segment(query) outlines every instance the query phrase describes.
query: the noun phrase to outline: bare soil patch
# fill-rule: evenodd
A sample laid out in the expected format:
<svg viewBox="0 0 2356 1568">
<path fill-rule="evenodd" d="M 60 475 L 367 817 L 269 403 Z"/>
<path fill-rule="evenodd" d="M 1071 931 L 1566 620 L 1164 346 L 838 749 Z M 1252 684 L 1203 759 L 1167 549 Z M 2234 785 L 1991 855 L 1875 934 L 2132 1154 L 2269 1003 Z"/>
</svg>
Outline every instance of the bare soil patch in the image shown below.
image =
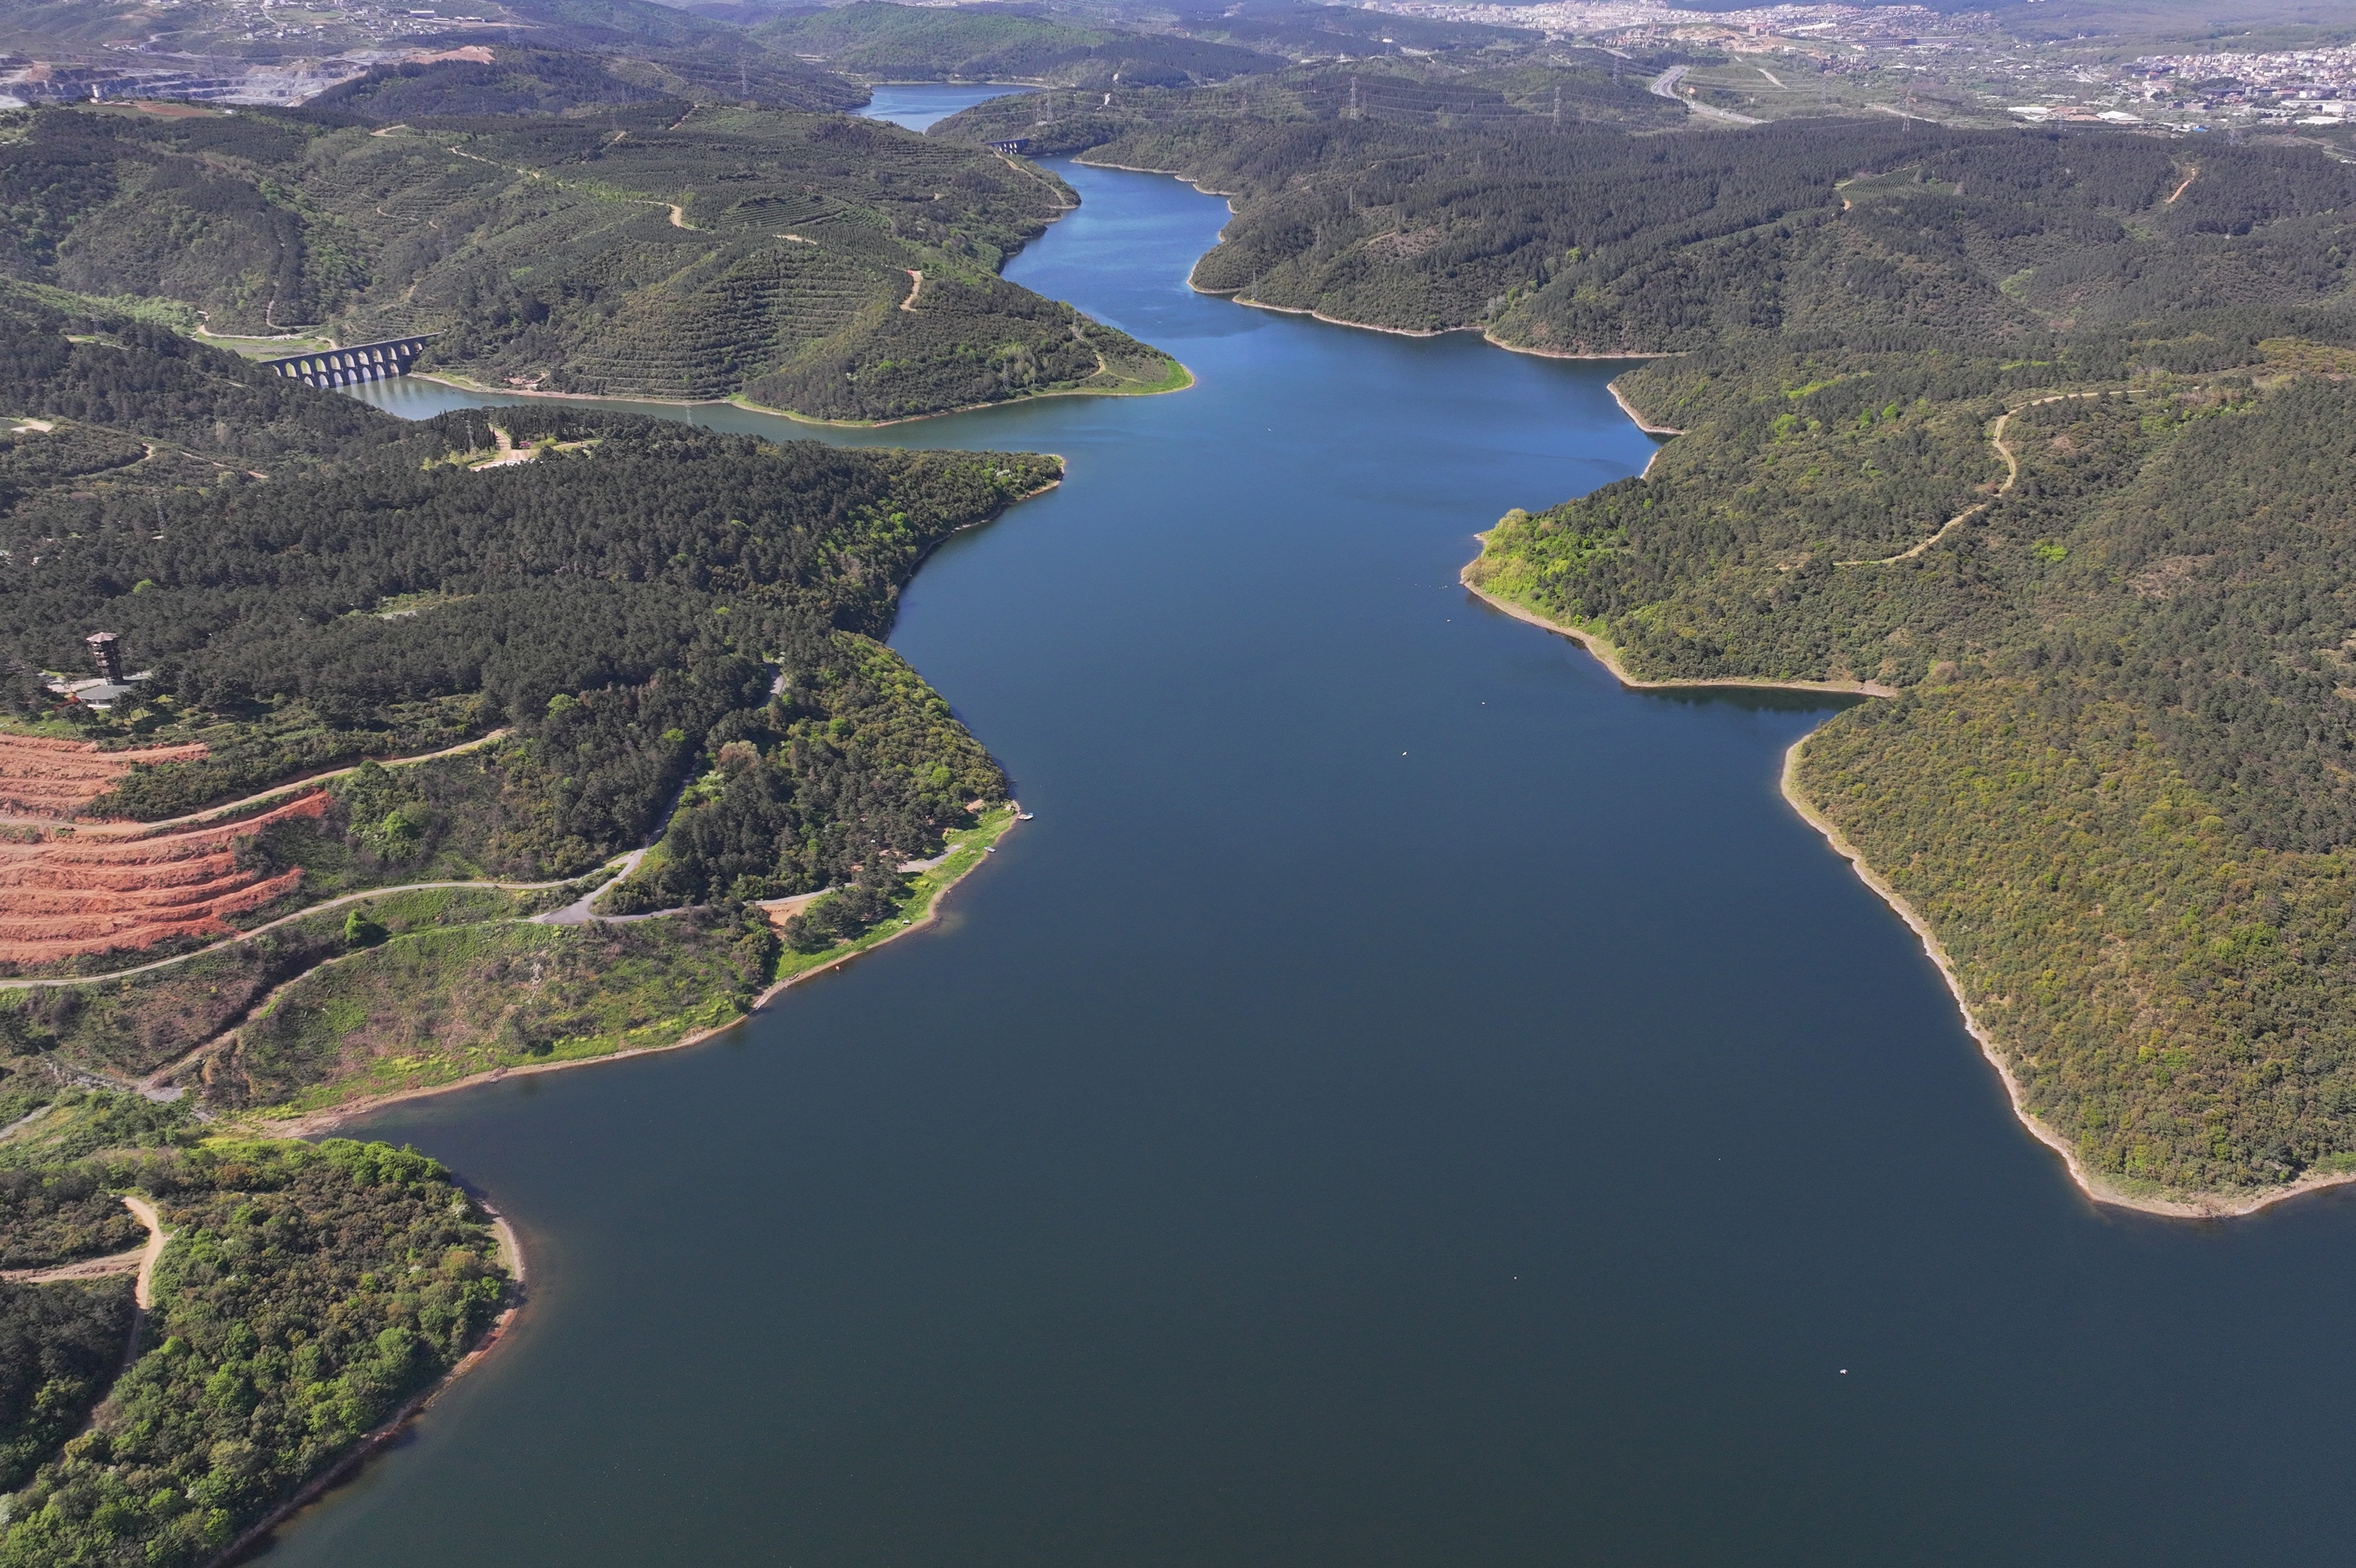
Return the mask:
<svg viewBox="0 0 2356 1568">
<path fill-rule="evenodd" d="M 198 760 L 208 754 L 205 745 L 195 744 L 108 752 L 93 742 L 38 737 L 0 734 L 0 815 L 58 820 L 69 818 L 140 765 Z"/>
<path fill-rule="evenodd" d="M 228 918 L 270 903 L 292 891 L 300 880 L 300 869 L 271 875 L 240 863 L 235 840 L 292 817 L 323 817 L 331 804 L 325 791 L 314 790 L 254 816 L 131 837 L 78 838 L 68 830 L 50 831 L 27 843 L 0 843 L 0 960 L 30 965 L 90 954 L 143 949 L 172 937 L 224 935 L 230 932 Z"/>
</svg>

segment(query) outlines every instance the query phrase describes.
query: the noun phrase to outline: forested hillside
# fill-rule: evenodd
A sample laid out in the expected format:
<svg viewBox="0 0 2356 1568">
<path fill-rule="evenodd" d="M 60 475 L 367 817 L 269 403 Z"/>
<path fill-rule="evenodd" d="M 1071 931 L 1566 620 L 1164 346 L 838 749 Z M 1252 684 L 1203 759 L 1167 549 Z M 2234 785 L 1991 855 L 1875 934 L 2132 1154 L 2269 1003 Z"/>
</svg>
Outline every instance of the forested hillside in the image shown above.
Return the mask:
<svg viewBox="0 0 2356 1568">
<path fill-rule="evenodd" d="M 1931 927 L 2029 1114 L 2111 1191 L 2212 1207 L 2356 1169 L 2356 961 L 2349 858 L 2356 835 L 2356 568 L 2346 516 L 2356 491 L 2356 172 L 2309 149 L 2046 131 L 1966 133 L 1890 122 L 1636 137 L 1522 113 L 1484 123 L 1385 119 L 1292 101 L 1262 114 L 1223 88 L 1065 129 L 1092 159 L 1169 169 L 1236 196 L 1237 218 L 1195 271 L 1196 286 L 1351 322 L 1421 330 L 1478 329 L 1509 347 L 1579 354 L 1667 353 L 1619 382 L 1646 421 L 1680 431 L 1645 476 L 1498 523 L 1467 581 L 1591 639 L 1636 678 L 1827 682 L 1893 694 L 1842 713 L 1805 744 L 1794 789 Z M 976 135 L 1004 105 L 984 105 L 948 133 Z"/>
<path fill-rule="evenodd" d="M 1054 146 L 1103 163 L 1168 169 L 1237 197 L 1237 217 L 1194 272 L 1198 288 L 1353 322 L 1428 331 L 1477 326 L 1507 345 L 1586 354 L 1678 352 L 1759 334 L 1793 334 L 1858 349 L 2125 325 L 2154 314 L 2245 304 L 2296 305 L 2334 297 L 2344 284 L 2356 174 L 2311 150 L 2180 144 L 2145 136 L 2046 132 L 1964 133 L 1901 122 L 1836 123 L 1647 138 L 1572 120 L 1590 101 L 1567 94 L 1565 122 L 1552 120 L 1544 72 L 1453 75 L 1420 87 L 1332 68 L 1294 79 L 1282 97 L 1260 82 L 1156 98 L 1058 121 Z M 938 135 L 993 135 L 1023 111 L 1001 101 L 944 122 Z"/>
<path fill-rule="evenodd" d="M 383 1083 L 370 1052 L 305 1050 L 299 1072 L 242 1038 L 273 1008 L 300 1010 L 304 977 L 333 960 L 412 952 L 432 934 L 464 928 L 475 952 L 523 940 L 513 927 L 595 890 L 565 883 L 659 836 L 639 873 L 607 894 L 606 912 L 702 910 L 637 929 L 640 963 L 585 966 L 566 1008 L 524 1017 L 477 1065 L 684 1034 L 738 1015 L 787 967 L 923 909 L 941 882 L 901 872 L 1003 827 L 1006 779 L 926 683 L 882 645 L 904 584 L 937 542 L 1058 479 L 1054 458 L 785 445 L 551 404 L 408 424 L 137 324 L 22 306 L 4 312 L 5 395 L 23 420 L 0 445 L 11 508 L 0 521 L 0 590 L 17 612 L 0 631 L 15 717 L 0 750 L 0 955 L 15 973 L 66 976 L 187 951 L 337 897 L 455 881 L 499 886 L 384 895 L 102 992 L 64 984 L 0 992 L 0 1125 L 53 1101 L 73 1082 L 192 1085 L 213 1108 L 249 1109 Z M 115 631 L 145 681 L 108 712 L 58 699 L 32 672 L 86 668 L 91 629 Z M 758 902 L 832 891 L 820 904 L 781 946 Z M 231 466 L 213 441 L 253 446 L 236 422 L 280 438 L 267 469 Z M 605 939 L 594 923 L 533 929 L 587 965 Z M 91 412 L 134 419 L 155 392 L 149 430 L 97 424 Z M 217 818 L 204 807 L 276 789 Z M 422 1017 L 395 986 L 391 1016 Z M 19 1137 L 62 1136 L 37 1119 Z"/>
<path fill-rule="evenodd" d="M 1226 44 L 1186 37 L 1084 27 L 996 9 L 903 5 L 878 0 L 859 0 L 832 9 L 797 9 L 753 23 L 748 36 L 777 48 L 820 60 L 831 68 L 883 80 L 1021 80 L 1077 87 L 1179 86 L 1280 69 L 1286 63 L 1280 57 Z"/>
<path fill-rule="evenodd" d="M 133 1317 L 128 1275 L 76 1282 L 0 1284 L 0 1485 L 15 1492 L 0 1517 L 0 1563 L 14 1568 L 206 1564 L 224 1552 L 460 1360 L 481 1339 L 508 1301 L 508 1272 L 484 1215 L 435 1163 L 412 1152 L 338 1140 L 322 1144 L 230 1143 L 162 1156 L 119 1150 L 24 1173 L 0 1190 L 0 1248 L 25 1251 L 30 1213 L 19 1195 L 44 1183 L 98 1192 L 118 1216 L 125 1208 L 107 1189 L 149 1194 L 170 1240 L 154 1276 L 155 1304 L 123 1358 Z M 80 1253 L 48 1245 L 46 1255 L 65 1263 Z"/>
<path fill-rule="evenodd" d="M 1461 64 L 1399 58 L 1313 62 L 1205 87 L 1127 83 L 1095 101 L 1027 94 L 991 100 L 937 123 L 930 136 L 970 144 L 1023 136 L 1033 155 L 1081 155 L 1086 162 L 1189 172 L 1198 184 L 1258 197 L 1290 182 L 1383 178 L 1388 165 L 1415 152 L 1474 146 L 1453 133 L 1476 129 L 1577 131 L 1582 126 L 1669 127 L 1684 123 L 1678 105 L 1648 93 L 1637 74 L 1620 80 L 1610 58 L 1594 51 L 1567 51 L 1571 64 L 1482 58 Z M 1522 221 L 1546 223 L 1557 216 L 1524 208 Z M 1622 144 L 1591 140 L 1569 144 L 1591 152 Z M 1301 133 L 1312 126 L 1323 131 L 1305 141 Z"/>
<path fill-rule="evenodd" d="M 599 58 L 501 49 L 493 61 L 402 69 L 354 85 L 317 110 L 158 118 L 130 110 L 54 109 L 0 116 L 0 200 L 13 219 L 0 244 L 0 274 L 220 333 L 267 334 L 314 324 L 347 343 L 432 333 L 427 368 L 495 385 L 602 395 L 699 399 L 735 396 L 823 419 L 885 421 L 1052 391 L 1151 389 L 1182 383 L 1183 372 L 1158 352 L 996 276 L 1006 257 L 1071 204 L 1060 181 L 988 153 L 934 142 L 873 121 L 681 101 L 614 79 L 619 67 Z"/>
</svg>

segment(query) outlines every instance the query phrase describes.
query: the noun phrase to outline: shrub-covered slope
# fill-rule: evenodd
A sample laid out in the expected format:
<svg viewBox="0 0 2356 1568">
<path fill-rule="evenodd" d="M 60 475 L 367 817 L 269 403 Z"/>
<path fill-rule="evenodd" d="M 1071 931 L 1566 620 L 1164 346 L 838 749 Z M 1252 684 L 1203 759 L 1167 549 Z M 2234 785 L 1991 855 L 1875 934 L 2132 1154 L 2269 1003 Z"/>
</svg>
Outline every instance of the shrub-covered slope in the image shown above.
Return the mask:
<svg viewBox="0 0 2356 1568">
<path fill-rule="evenodd" d="M 0 119 L 0 198 L 18 219 L 0 244 L 0 270 L 26 283 L 203 318 L 214 332 L 265 334 L 316 323 L 345 342 L 433 333 L 428 367 L 497 385 L 600 395 L 699 399 L 741 394 L 823 419 L 886 420 L 1062 389 L 1124 390 L 1169 383 L 1176 368 L 1156 351 L 996 276 L 1005 259 L 1071 203 L 1061 182 L 980 150 L 936 142 L 875 122 L 655 99 L 585 113 L 395 119 L 410 86 L 434 108 L 569 101 L 582 74 L 544 55 L 465 68 L 486 79 L 461 91 L 455 78 L 362 83 L 340 110 L 155 119 L 132 111 L 57 109 Z"/>
<path fill-rule="evenodd" d="M 155 1308 L 139 1335 L 136 1359 L 117 1377 L 130 1317 L 130 1280 L 121 1277 L 85 1284 L 0 1285 L 0 1484 L 18 1488 L 0 1523 L 0 1563 L 14 1568 L 203 1564 L 213 1560 L 451 1368 L 481 1339 L 508 1299 L 508 1273 L 484 1216 L 434 1161 L 383 1144 L 234 1143 L 172 1156 L 44 1170 L 44 1177 L 134 1187 L 152 1194 L 170 1240 L 155 1275 Z M 100 1393 L 107 1402 L 87 1431 L 75 1431 Z M 14 1239 L 0 1209 L 0 1245 Z"/>
<path fill-rule="evenodd" d="M 219 350 L 28 308 L 8 318 L 17 403 L 31 417 L 2 453 L 23 480 L 0 528 L 0 589 L 18 613 L 1 633 L 15 669 L 0 764 L 29 747 L 138 748 L 143 754 L 67 822 L 36 816 L 0 825 L 0 934 L 44 977 L 111 971 L 372 890 L 415 889 L 310 916 L 106 990 L 50 983 L 0 995 L 0 1125 L 58 1098 L 62 1083 L 183 1083 L 219 1109 L 265 1109 L 296 1094 L 330 1100 L 374 1080 L 370 1055 L 305 1049 L 300 1072 L 273 1067 L 259 1029 L 293 985 L 318 967 L 465 927 L 504 953 L 518 924 L 592 891 L 557 885 L 658 836 L 662 840 L 604 913 L 703 910 L 642 933 L 651 966 L 584 968 L 584 995 L 495 1042 L 527 1058 L 577 1032 L 655 1044 L 740 1014 L 785 962 L 757 901 L 835 891 L 826 941 L 855 941 L 931 897 L 901 871 L 1002 819 L 1005 776 L 921 677 L 883 645 L 903 585 L 941 539 L 1057 480 L 1054 458 L 781 444 L 550 404 L 407 424 L 291 382 L 265 381 Z M 287 455 L 251 473 L 195 446 L 47 417 L 93 385 L 166 388 L 157 429 L 240 444 L 232 421 L 259 406 L 289 440 L 316 430 L 329 455 Z M 186 897 L 206 877 L 257 889 L 220 918 L 107 943 L 109 912 L 160 877 Z M 86 632 L 112 629 L 147 680 L 106 713 L 59 700 L 27 672 L 83 665 Z M 532 927 L 565 950 L 594 951 L 598 929 Z M 139 827 L 279 786 L 223 816 Z M 21 1136 L 74 1136 L 53 1116 Z M 530 461 L 496 461 L 495 435 Z"/>
</svg>

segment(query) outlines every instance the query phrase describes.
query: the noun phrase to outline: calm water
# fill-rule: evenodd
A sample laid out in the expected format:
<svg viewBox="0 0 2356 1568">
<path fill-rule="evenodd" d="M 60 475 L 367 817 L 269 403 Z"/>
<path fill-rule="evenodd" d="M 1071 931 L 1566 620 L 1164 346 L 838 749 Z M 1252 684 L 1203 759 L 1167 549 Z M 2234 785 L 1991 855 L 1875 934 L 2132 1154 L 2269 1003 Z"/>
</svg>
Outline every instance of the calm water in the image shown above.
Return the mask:
<svg viewBox="0 0 2356 1568">
<path fill-rule="evenodd" d="M 1055 450 L 1072 460 L 1066 485 L 943 549 L 912 587 L 895 641 L 1005 762 L 1037 816 L 955 895 L 948 922 L 807 988 L 712 1046 L 416 1103 L 368 1126 L 444 1157 L 510 1209 L 531 1252 L 534 1296 L 517 1334 L 386 1458 L 290 1532 L 273 1566 L 318 1565 L 1280 1565 L 2106 1563 L 2345 1560 L 2356 1521 L 2352 1211 L 2329 1195 L 2230 1226 L 2182 1226 L 2094 1211 L 2019 1126 L 1909 933 L 1775 796 L 1781 752 L 1824 714 L 1794 701 L 1626 694 L 1571 645 L 1477 607 L 1453 581 L 1478 527 L 1634 471 L 1651 449 L 1612 407 L 1601 368 L 1326 327 L 1191 295 L 1183 281 L 1225 210 L 1172 180 L 1065 166 L 1087 200 L 1011 272 L 1181 356 L 1202 384 L 1173 398 L 1057 400 L 854 438 Z M 386 388 L 391 407 L 447 406 L 437 388 Z M 700 421 L 775 429 L 725 409 Z"/>
<path fill-rule="evenodd" d="M 954 85 L 932 83 L 886 85 L 876 89 L 874 99 L 864 112 L 920 132 L 962 109 L 1000 97 L 1031 90 L 1001 85 Z"/>
</svg>

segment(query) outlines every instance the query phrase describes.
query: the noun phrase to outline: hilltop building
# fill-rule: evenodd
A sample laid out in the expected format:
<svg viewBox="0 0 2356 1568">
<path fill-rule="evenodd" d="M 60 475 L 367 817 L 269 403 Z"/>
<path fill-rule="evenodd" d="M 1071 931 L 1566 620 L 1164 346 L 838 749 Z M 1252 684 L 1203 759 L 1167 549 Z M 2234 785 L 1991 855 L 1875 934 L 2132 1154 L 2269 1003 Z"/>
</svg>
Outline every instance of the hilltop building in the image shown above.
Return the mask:
<svg viewBox="0 0 2356 1568">
<path fill-rule="evenodd" d="M 48 690 L 71 701 L 103 712 L 123 699 L 139 695 L 139 687 L 152 677 L 152 670 L 123 675 L 120 636 L 113 632 L 99 631 L 86 637 L 97 677 L 75 678 L 53 673 L 46 684 Z"/>
</svg>

